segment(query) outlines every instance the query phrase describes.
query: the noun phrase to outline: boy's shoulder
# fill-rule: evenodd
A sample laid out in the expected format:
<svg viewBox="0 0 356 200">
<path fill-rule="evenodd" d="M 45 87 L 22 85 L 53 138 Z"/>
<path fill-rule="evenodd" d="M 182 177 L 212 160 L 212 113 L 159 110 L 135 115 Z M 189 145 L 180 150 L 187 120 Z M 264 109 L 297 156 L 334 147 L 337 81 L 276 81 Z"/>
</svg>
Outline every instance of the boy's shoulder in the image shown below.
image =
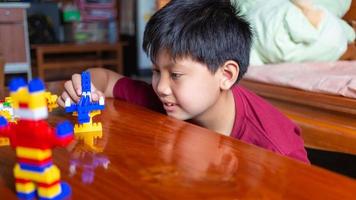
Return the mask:
<svg viewBox="0 0 356 200">
<path fill-rule="evenodd" d="M 246 101 L 253 103 L 255 103 L 247 106 L 251 106 L 253 107 L 258 106 L 262 106 L 273 107 L 272 105 L 261 97 L 256 94 L 243 86 L 237 84 L 232 87 L 232 92 L 234 96 L 235 102 L 237 101 L 240 102 L 239 108 L 241 105 L 242 104 L 248 103 Z M 257 102 L 257 106 L 256 104 Z"/>
<path fill-rule="evenodd" d="M 303 142 L 299 134 L 299 128 L 289 119 L 271 104 L 256 94 L 241 86 L 237 85 L 232 88 L 235 100 L 236 114 L 234 129 L 231 135 L 246 142 L 254 144 L 270 150 L 278 152 L 285 155 L 296 150 L 296 149 L 303 150 Z"/>
<path fill-rule="evenodd" d="M 266 100 L 256 94 L 248 89 L 240 85 L 235 85 L 232 89 L 233 94 L 235 102 L 236 108 L 239 112 L 243 112 L 244 117 L 252 118 L 256 118 L 257 119 L 254 119 L 259 121 L 266 118 L 270 119 L 267 121 L 270 121 L 274 119 L 277 120 L 281 121 L 291 122 L 287 117 L 282 114 L 279 110 Z"/>
<path fill-rule="evenodd" d="M 271 104 L 256 94 L 241 86 L 237 85 L 238 86 L 234 86 L 233 91 L 235 103 L 237 124 L 238 122 L 240 129 L 248 129 L 261 135 L 261 137 L 272 138 L 278 139 L 281 136 L 277 136 L 281 134 L 290 133 L 295 134 L 295 130 L 298 129 L 296 125 L 276 108 Z"/>
</svg>

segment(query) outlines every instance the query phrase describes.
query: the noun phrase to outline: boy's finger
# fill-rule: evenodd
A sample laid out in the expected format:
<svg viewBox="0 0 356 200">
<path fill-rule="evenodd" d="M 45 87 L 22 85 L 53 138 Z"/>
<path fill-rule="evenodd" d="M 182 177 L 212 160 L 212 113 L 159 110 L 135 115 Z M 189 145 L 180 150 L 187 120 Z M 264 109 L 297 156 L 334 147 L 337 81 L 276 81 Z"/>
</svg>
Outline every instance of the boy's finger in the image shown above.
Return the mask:
<svg viewBox="0 0 356 200">
<path fill-rule="evenodd" d="M 97 90 L 93 83 L 90 84 L 91 90 L 91 92 L 97 91 Z"/>
<path fill-rule="evenodd" d="M 61 98 L 64 103 L 65 101 L 65 100 L 69 98 L 71 102 L 77 102 L 77 100 L 75 100 L 70 96 L 69 96 L 67 92 L 63 92 L 60 98 Z M 79 97 L 78 98 L 79 100 Z"/>
<path fill-rule="evenodd" d="M 92 100 L 94 101 L 98 101 L 99 98 L 97 93 L 93 92 L 92 91 L 91 96 Z"/>
<path fill-rule="evenodd" d="M 64 86 L 65 90 L 62 95 L 63 98 L 64 99 L 65 99 L 64 97 L 70 97 L 74 102 L 78 102 L 80 97 L 77 94 L 73 86 L 73 85 L 72 81 L 67 81 Z M 65 96 L 63 96 L 63 95 L 67 95 Z"/>
<path fill-rule="evenodd" d="M 81 79 L 81 75 L 79 74 L 73 74 L 72 77 L 72 81 L 73 87 L 75 91 L 78 96 L 81 96 L 82 92 Z"/>
<path fill-rule="evenodd" d="M 65 108 L 65 101 L 68 97 L 70 99 L 68 95 L 64 92 L 63 92 L 61 96 L 57 99 L 57 105 L 58 103 L 61 107 Z M 71 101 L 73 102 L 72 99 Z"/>
<path fill-rule="evenodd" d="M 64 108 L 65 106 L 64 102 L 62 98 L 63 97 L 59 97 L 58 99 L 57 97 L 57 104 L 62 107 Z"/>
<path fill-rule="evenodd" d="M 103 93 L 97 90 L 95 92 L 94 90 L 91 94 L 91 97 L 93 101 L 99 101 L 99 98 L 103 96 L 104 96 Z"/>
</svg>

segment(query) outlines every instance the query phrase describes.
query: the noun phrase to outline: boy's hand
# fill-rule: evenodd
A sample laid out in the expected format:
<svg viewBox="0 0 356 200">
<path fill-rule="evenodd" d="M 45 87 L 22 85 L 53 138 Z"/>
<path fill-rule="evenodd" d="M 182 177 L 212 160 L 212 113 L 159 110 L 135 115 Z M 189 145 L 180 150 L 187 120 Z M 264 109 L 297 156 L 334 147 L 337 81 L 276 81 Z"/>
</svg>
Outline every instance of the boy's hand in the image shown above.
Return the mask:
<svg viewBox="0 0 356 200">
<path fill-rule="evenodd" d="M 64 90 L 60 97 L 58 98 L 57 102 L 60 106 L 65 107 L 65 100 L 68 98 L 73 102 L 77 103 L 79 100 L 81 96 L 82 92 L 81 79 L 81 75 L 79 74 L 73 74 L 72 77 L 72 79 L 65 82 L 64 86 Z M 98 101 L 100 97 L 102 97 L 104 96 L 102 92 L 96 89 L 94 85 L 92 83 L 91 86 L 91 97 L 93 101 Z"/>
</svg>

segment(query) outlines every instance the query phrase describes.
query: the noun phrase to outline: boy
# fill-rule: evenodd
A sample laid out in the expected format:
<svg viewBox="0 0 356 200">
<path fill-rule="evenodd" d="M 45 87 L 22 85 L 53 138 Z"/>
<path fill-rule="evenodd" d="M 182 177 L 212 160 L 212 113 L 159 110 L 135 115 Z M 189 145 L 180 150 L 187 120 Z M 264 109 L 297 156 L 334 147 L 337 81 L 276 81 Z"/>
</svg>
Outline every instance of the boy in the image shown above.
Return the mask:
<svg viewBox="0 0 356 200">
<path fill-rule="evenodd" d="M 305 162 L 309 162 L 297 127 L 270 105 L 257 96 L 235 84 L 240 80 L 247 69 L 252 36 L 249 24 L 239 16 L 236 10 L 229 1 L 205 0 L 198 1 L 178 0 L 173 0 L 151 17 L 145 29 L 143 47 L 153 63 L 152 86 L 140 81 L 135 81 L 105 69 L 90 69 L 93 85 L 92 99 L 96 100 L 102 95 L 126 100 L 155 110 L 164 112 L 168 115 L 177 119 L 186 120 L 209 129 L 273 151 Z M 80 74 L 74 74 L 71 81 L 65 82 L 65 90 L 57 102 L 64 107 L 64 102 L 68 97 L 77 102 L 81 93 Z"/>
</svg>

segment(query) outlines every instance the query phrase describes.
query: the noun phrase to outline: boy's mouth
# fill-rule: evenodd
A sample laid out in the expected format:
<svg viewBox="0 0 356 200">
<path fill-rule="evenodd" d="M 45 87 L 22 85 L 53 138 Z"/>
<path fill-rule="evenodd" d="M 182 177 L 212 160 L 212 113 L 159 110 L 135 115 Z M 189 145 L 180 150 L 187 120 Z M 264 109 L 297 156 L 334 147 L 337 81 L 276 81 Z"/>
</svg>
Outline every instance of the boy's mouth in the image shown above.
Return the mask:
<svg viewBox="0 0 356 200">
<path fill-rule="evenodd" d="M 164 102 L 163 104 L 164 108 L 167 112 L 173 112 L 175 108 L 175 106 L 176 104 L 168 102 Z"/>
<path fill-rule="evenodd" d="M 163 103 L 167 106 L 173 106 L 175 104 L 171 103 Z"/>
</svg>

